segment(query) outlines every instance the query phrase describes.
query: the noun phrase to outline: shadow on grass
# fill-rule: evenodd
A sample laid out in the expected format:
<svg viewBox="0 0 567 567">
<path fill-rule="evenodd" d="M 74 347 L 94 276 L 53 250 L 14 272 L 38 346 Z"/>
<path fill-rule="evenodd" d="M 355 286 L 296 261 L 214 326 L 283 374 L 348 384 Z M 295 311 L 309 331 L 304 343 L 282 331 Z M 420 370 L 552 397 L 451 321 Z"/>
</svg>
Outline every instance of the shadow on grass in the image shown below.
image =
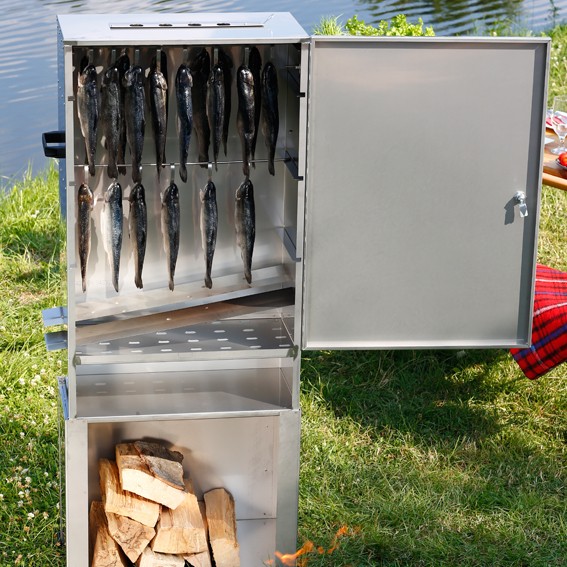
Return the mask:
<svg viewBox="0 0 567 567">
<path fill-rule="evenodd" d="M 341 352 L 313 352 L 304 356 L 302 368 L 302 387 L 305 392 L 315 389 L 337 416 L 348 416 L 365 426 L 371 427 L 379 434 L 384 429 L 407 431 L 432 440 L 468 437 L 478 439 L 495 433 L 499 427 L 496 413 L 491 404 L 498 396 L 499 385 L 485 380 L 493 365 L 510 355 L 502 351 L 469 351 L 462 357 L 454 351 L 417 352 L 412 351 L 345 351 Z"/>
</svg>

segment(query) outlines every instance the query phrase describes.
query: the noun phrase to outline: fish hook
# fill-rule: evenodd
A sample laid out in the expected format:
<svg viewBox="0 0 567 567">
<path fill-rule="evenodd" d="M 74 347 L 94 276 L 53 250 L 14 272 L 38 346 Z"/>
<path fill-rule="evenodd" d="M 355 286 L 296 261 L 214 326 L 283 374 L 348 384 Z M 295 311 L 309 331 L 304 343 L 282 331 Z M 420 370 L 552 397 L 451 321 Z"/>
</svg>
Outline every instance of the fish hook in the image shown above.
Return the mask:
<svg viewBox="0 0 567 567">
<path fill-rule="evenodd" d="M 114 47 L 111 51 L 111 62 L 110 60 L 111 66 L 114 66 L 116 62 L 116 50 Z"/>
<path fill-rule="evenodd" d="M 135 49 L 134 52 L 134 65 L 139 65 L 140 54 L 140 50 L 139 49 Z"/>
<path fill-rule="evenodd" d="M 83 181 L 85 185 L 88 185 L 89 165 L 85 164 L 83 170 Z"/>
<path fill-rule="evenodd" d="M 215 67 L 218 63 L 218 55 L 219 51 L 218 47 L 214 47 L 216 48 L 213 48 L 213 64 Z"/>
<path fill-rule="evenodd" d="M 175 164 L 172 162 L 170 165 L 170 184 L 173 185 L 175 180 Z"/>
<path fill-rule="evenodd" d="M 183 64 L 187 65 L 188 61 L 188 59 L 189 51 L 187 47 L 184 47 L 183 50 Z"/>
<path fill-rule="evenodd" d="M 211 181 L 212 181 L 212 178 L 213 166 L 212 162 L 208 162 L 208 180 Z"/>
<path fill-rule="evenodd" d="M 159 72 L 161 72 L 161 55 L 162 51 L 161 48 L 158 47 L 156 53 L 156 70 Z"/>
<path fill-rule="evenodd" d="M 249 66 L 249 61 L 250 47 L 245 47 L 244 50 L 244 66 L 247 67 Z"/>
</svg>

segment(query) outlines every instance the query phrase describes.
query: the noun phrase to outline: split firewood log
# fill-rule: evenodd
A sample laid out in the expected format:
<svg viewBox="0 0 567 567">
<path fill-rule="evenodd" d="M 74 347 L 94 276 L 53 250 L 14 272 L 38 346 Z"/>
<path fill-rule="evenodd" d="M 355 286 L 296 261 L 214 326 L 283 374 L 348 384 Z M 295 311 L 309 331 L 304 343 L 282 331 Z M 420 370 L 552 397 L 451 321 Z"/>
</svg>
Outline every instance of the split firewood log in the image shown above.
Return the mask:
<svg viewBox="0 0 567 567">
<path fill-rule="evenodd" d="M 99 476 L 102 498 L 106 512 L 127 516 L 145 525 L 153 528 L 157 522 L 160 510 L 160 504 L 143 498 L 135 494 L 125 491 L 120 482 L 117 464 L 107 459 L 100 459 L 99 464 Z"/>
<path fill-rule="evenodd" d="M 206 515 L 209 533 L 209 538 L 216 567 L 240 567 L 239 546 L 237 539 L 236 523 L 234 501 L 232 495 L 223 488 L 219 488 L 210 491 L 204 494 Z"/>
<path fill-rule="evenodd" d="M 152 550 L 160 553 L 187 554 L 205 551 L 208 547 L 205 528 L 197 499 L 195 495 L 191 481 L 186 478 L 185 483 L 186 494 L 184 501 L 174 510 L 163 508 L 156 526 L 156 535 L 151 544 Z"/>
<path fill-rule="evenodd" d="M 123 490 L 132 492 L 147 499 L 164 505 L 169 508 L 174 509 L 183 502 L 186 494 L 184 488 L 180 488 L 174 487 L 160 478 L 153 475 L 145 461 L 140 455 L 134 443 L 121 443 L 116 446 L 116 461 L 118 466 L 121 485 Z M 179 462 L 175 462 L 175 466 L 181 466 Z"/>
</svg>

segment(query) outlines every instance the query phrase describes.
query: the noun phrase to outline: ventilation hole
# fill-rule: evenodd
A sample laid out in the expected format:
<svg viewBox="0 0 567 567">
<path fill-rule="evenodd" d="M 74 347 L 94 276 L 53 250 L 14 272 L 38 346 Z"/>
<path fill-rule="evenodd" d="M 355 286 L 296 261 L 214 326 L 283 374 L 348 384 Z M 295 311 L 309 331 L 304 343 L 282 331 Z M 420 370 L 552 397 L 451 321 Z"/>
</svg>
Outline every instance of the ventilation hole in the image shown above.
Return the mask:
<svg viewBox="0 0 567 567">
<path fill-rule="evenodd" d="M 134 23 L 132 24 L 128 25 L 131 27 L 144 27 L 143 24 L 138 24 Z"/>
<path fill-rule="evenodd" d="M 198 343 L 199 341 L 199 339 L 188 339 L 188 341 L 186 342 L 191 343 Z"/>
<path fill-rule="evenodd" d="M 250 345 L 249 349 L 260 349 L 263 347 L 260 345 Z"/>
<path fill-rule="evenodd" d="M 252 341 L 257 340 L 258 340 L 258 337 L 247 337 L 246 340 Z"/>
<path fill-rule="evenodd" d="M 285 344 L 279 344 L 278 346 L 281 348 L 289 347 L 292 345 L 288 344 L 284 343 Z"/>
<path fill-rule="evenodd" d="M 157 336 L 162 336 L 167 335 L 167 331 L 159 331 L 157 332 L 156 333 Z"/>
<path fill-rule="evenodd" d="M 102 346 L 106 346 L 110 345 L 110 342 L 99 342 L 99 345 Z"/>
<path fill-rule="evenodd" d="M 143 350 L 139 349 L 136 349 L 129 351 L 134 354 L 138 354 L 143 352 Z"/>
<path fill-rule="evenodd" d="M 218 333 L 223 334 L 221 333 L 226 333 L 226 331 L 222 329 L 218 329 L 220 330 L 214 330 L 214 333 Z"/>
<path fill-rule="evenodd" d="M 161 352 L 171 352 L 174 350 L 170 348 L 163 348 L 162 347 Z"/>
<path fill-rule="evenodd" d="M 188 23 L 187 25 L 190 27 L 201 27 L 201 24 L 199 23 Z"/>
<path fill-rule="evenodd" d="M 187 335 L 194 334 L 197 332 L 193 330 L 188 330 L 190 331 L 185 331 L 186 336 Z"/>
<path fill-rule="evenodd" d="M 105 386 L 108 384 L 105 382 L 97 382 L 96 381 L 95 386 Z"/>
<path fill-rule="evenodd" d="M 139 345 L 140 343 L 140 341 L 129 341 L 128 344 L 131 345 Z"/>
<path fill-rule="evenodd" d="M 163 23 L 159 24 L 159 27 L 172 27 L 172 24 L 168 23 Z"/>
<path fill-rule="evenodd" d="M 194 347 L 189 350 L 193 351 L 202 351 L 202 348 L 198 347 Z"/>
<path fill-rule="evenodd" d="M 217 341 L 220 342 L 224 342 L 230 340 L 227 338 L 218 338 Z"/>
<path fill-rule="evenodd" d="M 246 328 L 248 329 L 243 329 L 243 332 L 254 332 L 254 329 L 252 328 Z"/>
<path fill-rule="evenodd" d="M 160 340 L 159 339 L 158 344 L 168 344 L 171 342 L 168 340 Z"/>
<path fill-rule="evenodd" d="M 220 347 L 220 350 L 232 350 L 232 347 L 230 346 L 224 346 Z"/>
</svg>

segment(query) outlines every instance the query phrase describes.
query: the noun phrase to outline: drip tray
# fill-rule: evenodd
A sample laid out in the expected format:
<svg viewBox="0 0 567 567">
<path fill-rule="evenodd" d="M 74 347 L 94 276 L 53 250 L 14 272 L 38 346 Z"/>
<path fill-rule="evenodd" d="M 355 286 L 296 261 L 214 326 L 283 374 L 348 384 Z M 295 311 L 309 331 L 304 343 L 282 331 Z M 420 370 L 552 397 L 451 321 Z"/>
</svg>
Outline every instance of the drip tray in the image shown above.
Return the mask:
<svg viewBox="0 0 567 567">
<path fill-rule="evenodd" d="M 241 356 L 258 358 L 295 356 L 296 351 L 290 333 L 293 319 L 260 318 L 242 319 L 217 321 L 141 334 L 118 339 L 102 340 L 77 346 L 76 355 L 76 364 L 98 364 L 113 360 L 117 362 L 138 362 L 143 354 L 146 361 L 165 361 L 216 358 L 237 358 Z"/>
</svg>

